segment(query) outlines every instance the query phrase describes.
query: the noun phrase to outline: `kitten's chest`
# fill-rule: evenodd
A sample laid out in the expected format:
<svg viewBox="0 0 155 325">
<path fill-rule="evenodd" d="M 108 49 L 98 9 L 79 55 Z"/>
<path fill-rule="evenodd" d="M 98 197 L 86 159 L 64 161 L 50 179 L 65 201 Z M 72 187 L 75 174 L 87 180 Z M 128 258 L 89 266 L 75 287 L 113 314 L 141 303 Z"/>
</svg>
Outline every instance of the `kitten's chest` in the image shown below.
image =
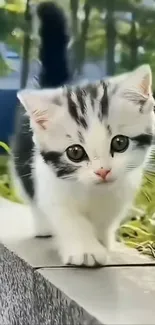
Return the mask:
<svg viewBox="0 0 155 325">
<path fill-rule="evenodd" d="M 88 214 L 89 218 L 94 219 L 99 219 L 110 218 L 111 214 L 112 216 L 115 211 L 116 214 L 120 206 L 120 203 L 121 197 L 112 192 L 103 193 L 105 192 L 101 193 L 91 194 L 88 199 L 87 204 Z"/>
<path fill-rule="evenodd" d="M 129 203 L 130 199 L 130 194 L 129 196 L 126 190 L 125 192 L 123 187 L 116 191 L 115 189 L 112 191 L 105 191 L 97 193 L 91 193 L 87 202 L 87 215 L 90 220 L 95 224 L 97 228 L 109 227 L 113 222 L 115 219 L 119 218 L 120 215 L 125 206 Z"/>
</svg>

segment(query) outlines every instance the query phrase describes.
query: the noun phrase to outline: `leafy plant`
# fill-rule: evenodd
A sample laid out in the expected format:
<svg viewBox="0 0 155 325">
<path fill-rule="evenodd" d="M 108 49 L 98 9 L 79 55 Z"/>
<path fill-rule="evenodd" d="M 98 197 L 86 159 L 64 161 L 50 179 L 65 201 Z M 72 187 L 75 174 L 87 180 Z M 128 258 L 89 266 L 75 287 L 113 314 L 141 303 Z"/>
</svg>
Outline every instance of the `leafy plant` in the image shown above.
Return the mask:
<svg viewBox="0 0 155 325">
<path fill-rule="evenodd" d="M 22 202 L 20 198 L 17 197 L 16 192 L 12 185 L 11 179 L 8 172 L 7 165 L 7 156 L 0 156 L 0 196 L 1 196 L 14 202 L 20 203 Z M 7 154 L 10 154 L 10 148 L 4 142 L 0 142 L 0 147 L 2 147 Z"/>
</svg>

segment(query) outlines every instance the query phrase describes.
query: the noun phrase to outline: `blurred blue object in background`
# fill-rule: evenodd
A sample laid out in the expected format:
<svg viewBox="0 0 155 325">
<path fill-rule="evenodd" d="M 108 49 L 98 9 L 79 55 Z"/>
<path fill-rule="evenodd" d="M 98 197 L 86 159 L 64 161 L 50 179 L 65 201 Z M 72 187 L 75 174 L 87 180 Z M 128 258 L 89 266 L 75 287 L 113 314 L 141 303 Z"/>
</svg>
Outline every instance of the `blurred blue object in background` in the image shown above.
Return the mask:
<svg viewBox="0 0 155 325">
<path fill-rule="evenodd" d="M 9 90 L 10 89 L 0 90 L 0 141 L 4 142 L 8 144 L 9 144 L 11 136 L 12 136 L 14 130 L 16 113 L 17 106 L 18 100 L 16 94 L 17 94 L 17 90 L 13 89 Z M 4 154 L 4 151 L 1 147 L 0 150 L 0 154 Z"/>
</svg>

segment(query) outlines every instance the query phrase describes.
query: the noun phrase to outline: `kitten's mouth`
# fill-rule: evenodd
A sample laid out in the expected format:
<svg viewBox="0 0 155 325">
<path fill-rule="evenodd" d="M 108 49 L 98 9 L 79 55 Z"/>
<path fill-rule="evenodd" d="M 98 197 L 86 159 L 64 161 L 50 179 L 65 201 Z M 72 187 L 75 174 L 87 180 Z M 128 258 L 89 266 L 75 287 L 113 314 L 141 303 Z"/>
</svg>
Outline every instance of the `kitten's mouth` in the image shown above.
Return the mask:
<svg viewBox="0 0 155 325">
<path fill-rule="evenodd" d="M 105 179 L 104 180 L 100 178 L 96 180 L 95 183 L 97 185 L 104 185 L 105 186 L 113 183 L 114 181 L 115 180 Z"/>
</svg>

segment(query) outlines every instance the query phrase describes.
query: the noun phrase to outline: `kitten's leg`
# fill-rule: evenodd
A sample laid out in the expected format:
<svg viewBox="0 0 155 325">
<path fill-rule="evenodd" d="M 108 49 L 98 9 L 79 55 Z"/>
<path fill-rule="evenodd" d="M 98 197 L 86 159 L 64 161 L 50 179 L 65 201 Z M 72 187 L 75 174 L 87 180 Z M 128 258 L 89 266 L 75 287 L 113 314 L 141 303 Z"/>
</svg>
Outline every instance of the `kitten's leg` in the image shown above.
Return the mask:
<svg viewBox="0 0 155 325">
<path fill-rule="evenodd" d="M 101 233 L 103 234 L 99 234 L 98 237 L 100 241 L 108 250 L 109 251 L 114 250 L 117 242 L 116 235 L 116 230 L 118 229 L 114 228 L 115 229 L 111 228 L 109 229 L 105 229 L 107 230 Z"/>
<path fill-rule="evenodd" d="M 56 211 L 53 219 L 52 220 L 52 224 L 56 237 L 59 253 L 62 259 L 65 264 L 82 265 L 90 266 L 99 265 L 104 265 L 107 260 L 107 251 L 105 247 L 98 241 L 96 236 L 95 231 L 91 223 L 87 219 L 80 215 L 71 214 L 71 211 L 66 210 L 64 211 Z"/>
<path fill-rule="evenodd" d="M 34 237 L 39 238 L 48 238 L 52 236 L 51 230 L 51 226 L 49 222 L 49 221 L 44 213 L 36 206 L 31 204 L 31 209 L 33 217 L 35 233 L 37 235 Z"/>
<path fill-rule="evenodd" d="M 26 191 L 26 189 L 21 181 L 21 177 L 18 176 L 15 167 L 14 163 L 11 159 L 8 164 L 13 185 L 15 187 L 17 195 L 20 199 L 21 197 L 23 201 L 30 206 L 31 212 L 33 217 L 34 227 L 37 239 L 38 238 L 46 238 L 51 237 L 49 221 L 48 221 L 46 216 L 40 209 L 35 202 L 35 200 L 33 199 L 28 191 Z"/>
</svg>

